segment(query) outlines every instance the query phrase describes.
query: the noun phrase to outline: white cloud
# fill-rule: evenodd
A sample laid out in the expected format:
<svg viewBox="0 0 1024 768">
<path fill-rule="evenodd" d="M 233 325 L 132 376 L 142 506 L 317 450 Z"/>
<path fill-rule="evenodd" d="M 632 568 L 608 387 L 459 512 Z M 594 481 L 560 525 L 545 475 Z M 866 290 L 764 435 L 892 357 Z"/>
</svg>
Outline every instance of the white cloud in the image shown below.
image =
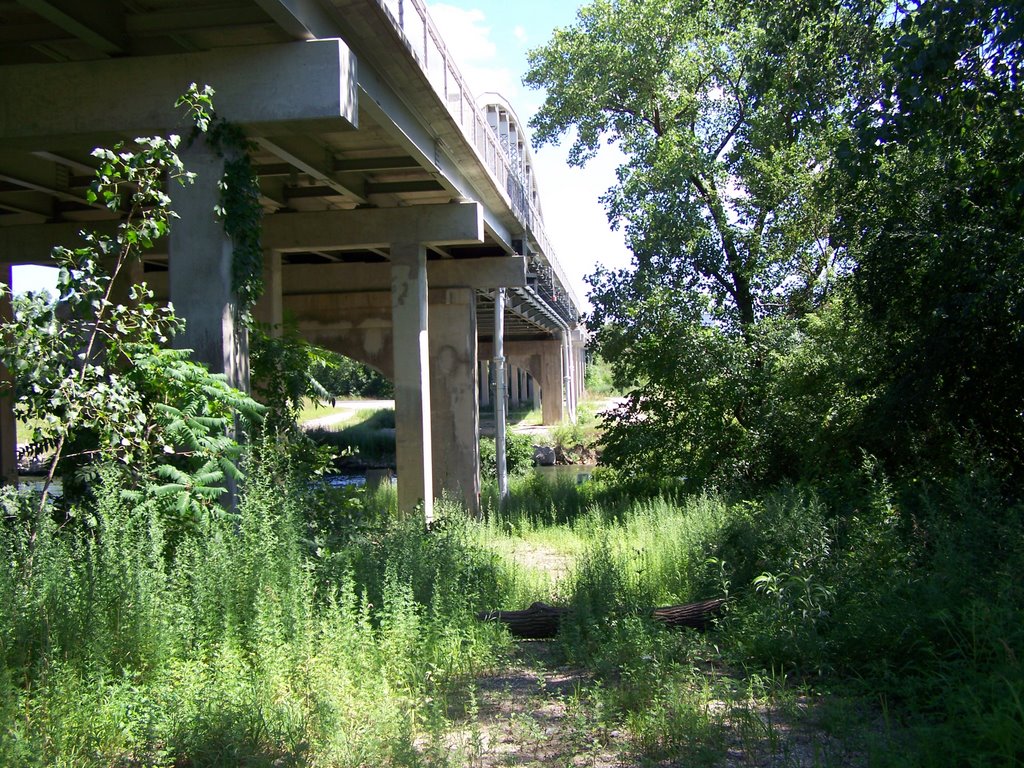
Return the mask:
<svg viewBox="0 0 1024 768">
<path fill-rule="evenodd" d="M 518 80 L 509 67 L 499 62 L 498 47 L 492 39 L 492 27 L 488 25 L 485 13 L 478 9 L 466 10 L 442 3 L 430 3 L 429 12 L 457 66 L 475 97 L 487 91 L 496 91 L 511 99 L 520 86 Z"/>
<path fill-rule="evenodd" d="M 528 35 L 525 29 L 522 25 L 516 25 L 513 30 L 513 33 L 515 37 L 520 43 L 525 45 L 528 41 Z"/>
<path fill-rule="evenodd" d="M 628 266 L 631 260 L 631 253 L 625 243 L 622 231 L 612 232 L 604 210 L 598 199 L 616 182 L 615 170 L 624 158 L 616 147 L 606 147 L 583 168 L 569 166 L 567 159 L 569 139 L 564 139 L 562 145 L 543 147 L 534 155 L 546 231 L 563 269 L 581 300 L 585 300 L 587 288 L 583 279 L 601 266 L 616 270 Z"/>
<path fill-rule="evenodd" d="M 497 47 L 490 38 L 492 27 L 486 26 L 486 14 L 480 9 L 466 10 L 442 3 L 430 3 L 429 14 L 441 32 L 446 45 L 460 63 L 475 63 L 481 61 L 493 61 L 497 55 Z"/>
</svg>

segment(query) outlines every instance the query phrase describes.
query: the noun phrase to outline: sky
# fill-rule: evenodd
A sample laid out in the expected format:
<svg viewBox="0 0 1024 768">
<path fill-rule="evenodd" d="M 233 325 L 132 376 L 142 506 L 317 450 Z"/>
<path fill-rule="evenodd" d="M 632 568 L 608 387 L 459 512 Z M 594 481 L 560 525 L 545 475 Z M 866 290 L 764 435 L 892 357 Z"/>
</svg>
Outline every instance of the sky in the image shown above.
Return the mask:
<svg viewBox="0 0 1024 768">
<path fill-rule="evenodd" d="M 524 87 L 521 80 L 527 69 L 527 51 L 547 42 L 556 28 L 572 25 L 581 2 L 574 0 L 428 0 L 428 9 L 458 67 L 475 96 L 493 90 L 504 96 L 522 120 L 527 122 L 543 103 L 544 93 Z M 570 140 L 566 136 L 558 146 L 546 146 L 533 152 L 545 228 L 557 258 L 578 297 L 585 302 L 586 287 L 583 279 L 600 265 L 618 269 L 629 265 L 631 258 L 621 231 L 612 232 L 599 197 L 615 183 L 615 171 L 623 157 L 615 147 L 606 146 L 583 169 L 569 166 L 567 159 Z"/>
<path fill-rule="evenodd" d="M 543 93 L 526 88 L 520 81 L 527 68 L 527 51 L 548 42 L 555 28 L 571 25 L 581 3 L 572 0 L 427 0 L 429 11 L 459 69 L 475 96 L 494 90 L 506 98 L 523 122 L 528 121 L 543 102 Z M 569 138 L 564 138 L 560 145 L 534 150 L 534 161 L 546 231 L 557 257 L 577 296 L 585 302 L 586 288 L 584 280 L 599 264 L 616 269 L 629 265 L 630 257 L 621 232 L 612 232 L 599 198 L 615 181 L 615 169 L 622 159 L 615 147 L 605 147 L 582 169 L 567 165 Z M 52 291 L 56 280 L 55 270 L 38 267 L 16 267 L 13 278 L 15 293 L 45 287 Z"/>
</svg>

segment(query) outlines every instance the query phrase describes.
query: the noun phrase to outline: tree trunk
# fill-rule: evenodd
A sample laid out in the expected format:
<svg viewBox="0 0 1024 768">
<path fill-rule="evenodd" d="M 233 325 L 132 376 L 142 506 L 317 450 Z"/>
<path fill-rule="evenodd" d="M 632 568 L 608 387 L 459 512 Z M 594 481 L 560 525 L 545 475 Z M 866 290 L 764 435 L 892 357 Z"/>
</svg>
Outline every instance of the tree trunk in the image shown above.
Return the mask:
<svg viewBox="0 0 1024 768">
<path fill-rule="evenodd" d="M 515 611 L 495 611 L 479 613 L 478 618 L 484 621 L 499 621 L 506 624 L 512 636 L 522 639 L 549 639 L 556 636 L 563 618 L 571 612 L 569 608 L 548 605 L 542 602 L 535 602 L 528 609 Z M 720 613 L 726 600 L 720 598 L 689 604 L 663 607 L 652 609 L 649 614 L 652 619 L 674 628 L 691 628 L 701 630 L 705 630 L 714 617 Z"/>
</svg>

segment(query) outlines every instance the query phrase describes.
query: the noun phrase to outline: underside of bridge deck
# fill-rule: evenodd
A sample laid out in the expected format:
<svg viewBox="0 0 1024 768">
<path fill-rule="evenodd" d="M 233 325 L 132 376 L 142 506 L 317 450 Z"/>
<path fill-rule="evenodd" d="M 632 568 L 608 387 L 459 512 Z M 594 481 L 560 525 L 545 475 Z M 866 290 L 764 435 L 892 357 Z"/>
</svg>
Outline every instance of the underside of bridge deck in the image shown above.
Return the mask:
<svg viewBox="0 0 1024 768">
<path fill-rule="evenodd" d="M 581 355 L 571 352 L 577 317 L 543 233 L 532 174 L 523 172 L 526 151 L 507 109 L 480 111 L 460 78 L 419 0 L 97 0 L 0 0 L 0 264 L 46 264 L 54 244 L 76 244 L 79 229 L 112 230 L 120 215 L 86 198 L 97 164 L 90 151 L 141 135 L 189 132 L 184 115 L 172 105 L 192 82 L 211 84 L 218 114 L 241 127 L 252 141 L 251 156 L 260 185 L 267 292 L 254 313 L 264 321 L 278 322 L 291 311 L 312 340 L 340 350 L 355 349 L 350 326 L 360 328 L 360 356 L 395 378 L 398 419 L 400 505 L 408 510 L 422 504 L 429 519 L 433 494 L 449 490 L 475 506 L 477 494 L 478 338 L 490 343 L 494 327 L 493 290 L 511 288 L 505 324 L 510 342 L 555 344 L 561 351 L 548 374 L 521 364 L 541 384 L 546 419 L 574 405 L 579 389 L 572 379 Z M 198 183 L 173 195 L 181 221 L 146 255 L 137 273 L 170 298 L 188 326 L 176 343 L 242 387 L 248 376 L 245 334 L 230 287 L 232 244 L 213 215 L 223 160 L 198 141 L 182 153 Z M 12 455 L 9 406 L 0 420 L 4 462 Z M 510 136 L 520 153 L 506 158 Z"/>
</svg>

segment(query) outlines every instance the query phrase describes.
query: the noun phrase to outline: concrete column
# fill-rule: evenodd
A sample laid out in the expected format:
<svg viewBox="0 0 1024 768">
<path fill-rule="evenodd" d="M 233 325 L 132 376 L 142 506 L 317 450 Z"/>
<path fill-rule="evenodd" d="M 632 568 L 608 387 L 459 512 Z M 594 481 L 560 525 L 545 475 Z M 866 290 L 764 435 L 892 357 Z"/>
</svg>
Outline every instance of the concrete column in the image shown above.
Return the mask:
<svg viewBox="0 0 1024 768">
<path fill-rule="evenodd" d="M 433 454 L 433 486 L 435 494 L 446 493 L 451 497 L 462 501 L 470 514 L 477 515 L 479 511 L 479 414 L 476 393 L 478 387 L 477 330 L 475 294 L 472 289 L 451 289 L 430 293 L 429 311 L 430 394 L 431 438 Z"/>
<path fill-rule="evenodd" d="M 579 364 L 577 350 L 571 336 L 570 339 L 569 351 L 571 362 L 572 388 L 573 406 L 573 412 L 575 413 L 579 398 L 580 392 L 580 387 Z"/>
<path fill-rule="evenodd" d="M 517 382 L 518 379 L 516 366 L 511 364 L 507 366 L 508 403 L 510 408 L 518 408 L 520 404 L 519 393 Z"/>
<path fill-rule="evenodd" d="M 506 386 L 504 338 L 505 288 L 498 288 L 495 292 L 493 354 L 496 386 L 495 399 L 495 438 L 496 472 L 500 503 L 504 504 L 508 497 L 507 457 L 506 452 Z"/>
<path fill-rule="evenodd" d="M 532 374 L 528 374 L 528 388 L 532 403 L 532 407 L 535 409 L 540 409 L 542 404 L 541 401 L 541 392 L 537 382 L 534 378 Z"/>
<path fill-rule="evenodd" d="M 577 385 L 577 398 L 580 399 L 584 397 L 585 393 L 585 376 L 586 372 L 585 361 L 585 349 L 580 345 L 575 345 L 576 355 Z"/>
<path fill-rule="evenodd" d="M 0 482 L 7 484 L 17 484 L 17 440 L 14 407 L 13 378 L 5 366 L 0 366 L 0 419 Z M 10 292 L 5 292 L 0 298 L 0 322 L 10 322 L 13 318 L 12 296 Z M 0 283 L 10 288 L 12 280 L 11 264 L 2 264 L 0 268 Z"/>
<path fill-rule="evenodd" d="M 264 265 L 263 274 L 264 290 L 262 295 L 253 308 L 254 319 L 259 323 L 269 327 L 268 334 L 272 337 L 280 337 L 282 333 L 283 309 L 282 260 L 280 251 L 266 250 L 264 254 Z"/>
<path fill-rule="evenodd" d="M 145 281 L 143 265 L 140 259 L 133 258 L 127 260 L 122 266 L 117 278 L 113 282 L 110 299 L 113 304 L 121 304 L 127 306 L 133 306 L 130 296 L 132 287 Z M 112 271 L 115 261 L 109 260 L 107 267 L 108 271 Z"/>
<path fill-rule="evenodd" d="M 482 407 L 490 406 L 491 402 L 490 383 L 490 362 L 487 360 L 480 360 L 479 365 L 479 405 Z"/>
<path fill-rule="evenodd" d="M 555 425 L 560 424 L 564 416 L 563 403 L 563 364 L 562 343 L 557 340 L 538 343 L 541 348 L 541 377 L 542 421 L 544 425 Z"/>
<path fill-rule="evenodd" d="M 586 350 L 585 346 L 581 346 L 578 350 L 579 368 L 579 389 L 581 398 L 586 395 L 586 374 L 587 370 L 586 361 Z"/>
<path fill-rule="evenodd" d="M 400 514 L 410 514 L 422 503 L 425 521 L 429 525 L 433 519 L 433 504 L 430 396 L 428 330 L 428 306 L 425 247 L 418 243 L 396 243 L 391 246 L 392 278 L 391 287 L 396 425 L 396 457 L 398 480 L 398 504 Z"/>
<path fill-rule="evenodd" d="M 218 185 L 223 175 L 224 160 L 199 139 L 180 153 L 187 169 L 197 174 L 194 184 L 182 186 L 172 185 L 172 207 L 180 218 L 172 223 L 170 234 L 169 267 L 170 298 L 177 314 L 186 320 L 186 329 L 173 340 L 176 347 L 192 349 L 194 359 L 207 365 L 213 372 L 226 374 L 228 383 L 242 389 L 248 389 L 248 352 L 244 328 L 236 325 L 236 300 L 232 290 L 232 245 L 215 213 L 220 197 Z"/>
</svg>

